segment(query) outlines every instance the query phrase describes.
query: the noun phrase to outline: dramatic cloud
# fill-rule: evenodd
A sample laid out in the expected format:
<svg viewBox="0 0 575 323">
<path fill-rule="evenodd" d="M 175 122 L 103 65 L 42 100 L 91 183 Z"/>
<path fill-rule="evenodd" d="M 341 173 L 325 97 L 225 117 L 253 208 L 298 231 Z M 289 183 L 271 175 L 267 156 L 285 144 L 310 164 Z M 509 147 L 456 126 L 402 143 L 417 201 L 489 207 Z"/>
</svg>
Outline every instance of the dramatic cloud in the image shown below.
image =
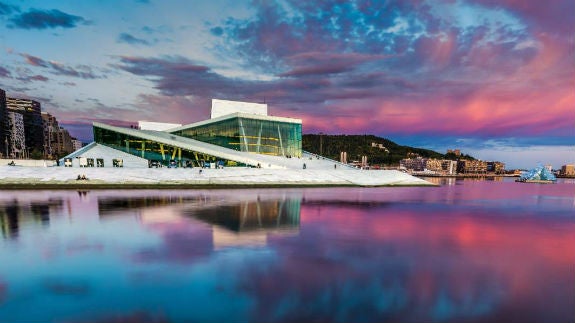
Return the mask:
<svg viewBox="0 0 575 323">
<path fill-rule="evenodd" d="M 18 12 L 19 10 L 19 8 L 17 6 L 6 4 L 2 2 L 0 2 L 0 16 L 5 15 L 9 15 L 13 13 L 14 12 Z"/>
<path fill-rule="evenodd" d="M 20 81 L 27 83 L 34 81 L 37 81 L 46 82 L 50 79 L 42 75 L 31 75 L 33 76 L 29 76 L 17 78 Z"/>
<path fill-rule="evenodd" d="M 84 18 L 77 16 L 65 13 L 56 9 L 48 10 L 30 9 L 30 10 L 14 17 L 10 19 L 11 25 L 12 28 L 31 29 L 48 29 L 60 27 L 63 28 L 73 28 L 80 24 L 86 24 L 87 22 Z"/>
<path fill-rule="evenodd" d="M 120 43 L 125 43 L 133 45 L 141 45 L 150 46 L 151 44 L 147 40 L 139 38 L 127 33 L 121 33 L 118 37 L 117 42 Z"/>
<path fill-rule="evenodd" d="M 53 61 L 47 61 L 41 58 L 31 55 L 25 53 L 21 53 L 20 56 L 24 57 L 27 64 L 38 67 L 46 68 L 50 70 L 52 74 L 74 77 L 85 79 L 94 79 L 104 77 L 95 74 L 90 66 L 86 65 L 79 65 L 75 67 L 68 66 L 62 63 L 57 62 Z"/>
<path fill-rule="evenodd" d="M 79 28 L 73 32 L 88 40 L 98 31 L 103 40 L 86 55 L 76 37 L 64 40 L 60 48 L 79 48 L 77 56 L 64 49 L 60 54 L 53 53 L 52 31 L 33 33 L 11 30 L 31 39 L 21 39 L 38 47 L 37 56 L 21 54 L 29 70 L 23 73 L 21 65 L 2 59 L 0 77 L 14 79 L 43 75 L 52 81 L 9 85 L 13 88 L 37 83 L 39 91 L 46 91 L 53 84 L 66 84 L 65 76 L 87 79 L 108 77 L 114 82 L 99 82 L 98 87 L 86 89 L 86 82 L 78 81 L 77 92 L 99 97 L 103 105 L 98 116 L 105 120 L 116 112 L 106 101 L 132 109 L 145 118 L 162 120 L 167 116 L 151 106 L 166 104 L 172 115 L 194 122 L 206 117 L 210 98 L 216 98 L 269 103 L 271 114 L 303 118 L 304 132 L 377 134 L 392 139 L 401 138 L 406 144 L 456 148 L 464 140 L 477 148 L 483 148 L 482 143 L 497 140 L 504 142 L 518 138 L 520 145 L 568 145 L 573 135 L 573 107 L 575 103 L 575 66 L 573 62 L 573 46 L 575 1 L 559 0 L 543 6 L 537 0 L 377 1 L 358 0 L 346 1 L 321 0 L 310 2 L 291 0 L 249 1 L 223 7 L 219 2 L 204 3 L 184 18 L 172 12 L 182 9 L 167 3 L 161 6 L 166 15 L 158 15 L 152 20 L 142 20 L 141 15 L 159 4 L 137 5 L 135 0 L 130 5 L 94 10 L 90 17 L 102 22 L 103 12 L 117 18 L 105 29 Z M 87 23 L 84 18 L 58 12 L 15 7 L 7 0 L 0 0 L 0 17 L 15 28 L 69 28 Z M 28 23 L 15 24 L 33 12 L 43 12 L 62 19 L 30 19 Z M 64 9 L 71 12 L 91 12 L 89 6 L 76 10 L 73 5 Z M 69 111 L 80 107 L 66 107 L 66 116 L 82 116 Z M 135 113 L 122 113 L 120 118 L 133 119 Z M 20 48 L 20 43 L 15 42 L 6 48 Z M 124 43 L 141 48 L 139 53 Z M 152 46 L 165 41 L 167 46 Z M 67 97 L 68 104 L 76 99 Z"/>
<path fill-rule="evenodd" d="M 222 91 L 229 90 L 232 81 L 212 71 L 206 66 L 198 64 L 188 59 L 177 56 L 167 56 L 159 58 L 154 58 L 132 57 L 125 56 L 120 58 L 120 63 L 114 66 L 133 74 L 141 76 L 150 77 L 156 84 L 156 88 L 160 90 L 164 95 L 189 95 L 216 96 Z M 239 83 L 244 84 L 241 80 Z"/>
<path fill-rule="evenodd" d="M 310 4 L 294 1 L 257 3 L 254 7 L 258 14 L 246 19 L 227 19 L 216 34 L 223 40 L 216 49 L 222 56 L 243 58 L 245 68 L 257 71 L 267 71 L 286 79 L 272 81 L 259 88 L 268 90 L 268 98 L 282 109 L 294 108 L 289 99 L 307 112 L 303 116 L 307 130 L 315 131 L 365 133 L 407 134 L 464 135 L 488 138 L 502 136 L 538 136 L 552 133 L 560 137 L 568 136 L 572 123 L 567 116 L 574 103 L 575 70 L 569 55 L 573 40 L 556 35 L 572 35 L 575 31 L 568 17 L 572 4 L 553 6 L 538 12 L 536 1 L 523 4 L 505 0 L 501 6 L 495 1 L 460 2 L 456 5 L 439 2 L 419 3 L 392 1 L 383 4 L 321 1 Z M 555 13 L 561 22 L 548 22 Z"/>
<path fill-rule="evenodd" d="M 0 67 L 0 77 L 1 77 L 5 78 L 10 77 L 11 74 L 10 71 L 5 68 L 1 66 Z"/>
</svg>

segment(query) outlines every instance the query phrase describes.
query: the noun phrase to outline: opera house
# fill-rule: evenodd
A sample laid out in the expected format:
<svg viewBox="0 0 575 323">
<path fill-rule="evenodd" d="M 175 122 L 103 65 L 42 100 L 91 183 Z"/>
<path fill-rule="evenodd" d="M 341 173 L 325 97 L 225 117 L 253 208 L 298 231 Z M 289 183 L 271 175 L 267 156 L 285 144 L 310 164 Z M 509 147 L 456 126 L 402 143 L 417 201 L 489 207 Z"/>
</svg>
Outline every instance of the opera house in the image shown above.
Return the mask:
<svg viewBox="0 0 575 323">
<path fill-rule="evenodd" d="M 151 122 L 139 122 L 139 127 L 125 128 L 94 122 L 93 127 L 94 141 L 60 160 L 58 165 L 70 167 L 122 167 L 133 168 L 156 167 L 200 167 L 215 168 L 241 166 L 248 167 L 286 169 L 299 169 L 307 167 L 321 169 L 350 166 L 315 156 L 302 150 L 302 121 L 298 119 L 273 116 L 268 115 L 267 104 L 252 103 L 212 99 L 211 119 L 186 125 Z"/>
</svg>

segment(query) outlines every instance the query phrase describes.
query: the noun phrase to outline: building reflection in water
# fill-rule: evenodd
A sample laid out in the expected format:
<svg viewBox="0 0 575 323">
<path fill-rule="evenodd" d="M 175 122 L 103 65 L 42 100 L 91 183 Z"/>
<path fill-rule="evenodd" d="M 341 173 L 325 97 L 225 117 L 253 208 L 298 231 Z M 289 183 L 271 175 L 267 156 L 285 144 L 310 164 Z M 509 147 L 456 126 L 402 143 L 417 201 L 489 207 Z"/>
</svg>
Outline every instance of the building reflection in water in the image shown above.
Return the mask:
<svg viewBox="0 0 575 323">
<path fill-rule="evenodd" d="M 34 225 L 49 226 L 50 220 L 50 214 L 63 208 L 63 199 L 33 200 L 20 200 L 15 198 L 7 201 L 0 201 L 0 231 L 4 239 L 8 239 L 17 238 L 21 229 L 27 226 Z"/>
<path fill-rule="evenodd" d="M 98 203 L 99 216 L 104 219 L 120 215 L 129 215 L 137 217 L 142 224 L 147 225 L 188 222 L 198 220 L 211 226 L 213 248 L 218 249 L 233 246 L 266 246 L 269 234 L 288 236 L 299 232 L 300 218 L 301 196 L 267 196 L 263 198 L 250 196 L 247 200 L 245 195 L 240 199 L 212 194 L 208 196 L 203 195 L 189 196 L 154 196 L 123 198 L 99 198 Z"/>
</svg>

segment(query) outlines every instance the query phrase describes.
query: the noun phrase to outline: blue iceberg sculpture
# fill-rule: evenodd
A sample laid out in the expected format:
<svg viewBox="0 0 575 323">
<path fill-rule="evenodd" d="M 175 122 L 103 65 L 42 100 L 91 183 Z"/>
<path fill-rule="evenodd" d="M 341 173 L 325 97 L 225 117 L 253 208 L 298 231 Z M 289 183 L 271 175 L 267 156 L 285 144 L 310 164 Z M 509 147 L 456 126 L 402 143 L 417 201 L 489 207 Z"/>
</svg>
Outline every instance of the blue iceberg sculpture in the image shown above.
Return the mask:
<svg viewBox="0 0 575 323">
<path fill-rule="evenodd" d="M 541 165 L 538 165 L 537 167 L 531 170 L 522 173 L 519 180 L 524 182 L 527 181 L 556 181 L 556 176 L 552 173 L 546 168 Z"/>
</svg>

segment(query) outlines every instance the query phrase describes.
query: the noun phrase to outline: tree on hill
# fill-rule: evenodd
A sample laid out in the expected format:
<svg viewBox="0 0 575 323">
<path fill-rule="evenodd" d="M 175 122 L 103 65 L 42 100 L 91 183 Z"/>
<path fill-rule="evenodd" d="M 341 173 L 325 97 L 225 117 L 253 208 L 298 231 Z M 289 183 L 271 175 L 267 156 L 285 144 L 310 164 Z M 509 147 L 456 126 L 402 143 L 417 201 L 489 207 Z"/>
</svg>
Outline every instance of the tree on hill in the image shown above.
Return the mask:
<svg viewBox="0 0 575 323">
<path fill-rule="evenodd" d="M 347 152 L 347 156 L 348 162 L 361 160 L 361 156 L 367 156 L 369 164 L 378 164 L 390 166 L 394 165 L 398 165 L 400 160 L 409 156 L 416 157 L 444 159 L 451 159 L 456 160 L 460 157 L 453 158 L 449 158 L 445 155 L 432 150 L 399 145 L 391 140 L 371 135 L 344 135 L 306 134 L 302 136 L 302 144 L 303 150 L 324 156 L 332 159 L 339 160 L 341 152 Z M 381 144 L 384 148 L 377 146 L 373 147 L 371 143 Z"/>
</svg>

